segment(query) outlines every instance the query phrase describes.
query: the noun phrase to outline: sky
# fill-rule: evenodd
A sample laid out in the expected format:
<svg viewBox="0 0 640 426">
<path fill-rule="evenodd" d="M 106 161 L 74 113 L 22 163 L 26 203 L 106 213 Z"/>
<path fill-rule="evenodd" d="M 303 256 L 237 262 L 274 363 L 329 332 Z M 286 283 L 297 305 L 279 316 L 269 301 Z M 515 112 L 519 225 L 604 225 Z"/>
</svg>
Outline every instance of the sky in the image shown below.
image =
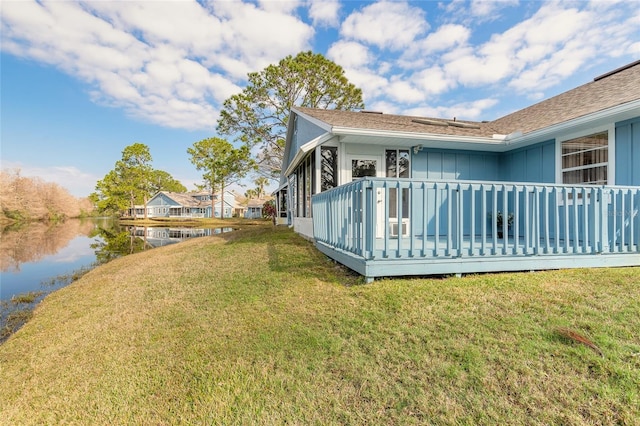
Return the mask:
<svg viewBox="0 0 640 426">
<path fill-rule="evenodd" d="M 93 193 L 96 182 L 112 170 L 126 146 L 139 142 L 149 146 L 154 168 L 164 170 L 193 190 L 202 177 L 190 162 L 187 149 L 201 139 L 217 136 L 216 123 L 224 101 L 247 85 L 247 73 L 259 71 L 289 55 L 309 50 L 322 55 L 342 66 L 349 81 L 362 89 L 366 109 L 388 113 L 472 120 L 492 120 L 588 82 L 598 75 L 640 59 L 640 8 L 635 1 L 584 1 L 550 2 L 506 0 L 437 2 L 308 0 L 208 1 L 171 0 L 139 1 L 119 0 L 88 1 L 0 0 L 0 167 L 6 171 L 19 170 L 22 176 L 35 176 L 62 186 L 78 197 Z M 239 192 L 255 187 L 249 177 Z"/>
</svg>

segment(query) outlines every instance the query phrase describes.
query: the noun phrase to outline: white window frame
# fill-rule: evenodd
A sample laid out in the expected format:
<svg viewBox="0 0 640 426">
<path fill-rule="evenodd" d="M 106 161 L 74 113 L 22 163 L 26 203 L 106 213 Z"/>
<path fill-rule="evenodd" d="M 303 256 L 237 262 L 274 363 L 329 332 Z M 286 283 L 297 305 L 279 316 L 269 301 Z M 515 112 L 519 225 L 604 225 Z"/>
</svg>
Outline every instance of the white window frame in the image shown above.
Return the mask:
<svg viewBox="0 0 640 426">
<path fill-rule="evenodd" d="M 563 181 L 562 154 L 562 143 L 566 141 L 607 131 L 608 137 L 608 152 L 607 156 L 608 160 L 606 163 L 601 163 L 601 165 L 606 164 L 607 168 L 607 186 L 615 185 L 615 122 L 607 125 L 593 127 L 577 132 L 570 133 L 556 138 L 556 183 L 560 185 L 565 185 Z M 558 193 L 558 205 L 564 206 L 564 198 Z M 582 205 L 585 200 L 577 199 L 577 205 Z M 571 205 L 575 202 L 570 198 L 567 205 Z M 590 201 L 587 198 L 587 203 Z"/>
<path fill-rule="evenodd" d="M 334 141 L 331 141 L 317 146 L 315 149 L 316 163 L 314 172 L 315 174 L 315 194 L 321 193 L 321 169 L 322 161 L 321 152 L 322 148 L 331 147 L 337 148 L 337 159 L 336 163 L 337 183 L 337 187 L 343 184 L 342 176 L 341 151 L 341 144 Z"/>
<path fill-rule="evenodd" d="M 608 132 L 608 163 L 602 163 L 607 165 L 607 185 L 615 185 L 615 124 L 612 123 L 607 125 L 589 128 L 585 130 L 564 135 L 561 137 L 556 138 L 556 184 L 563 184 L 562 151 L 562 143 L 569 140 L 604 132 Z"/>
</svg>

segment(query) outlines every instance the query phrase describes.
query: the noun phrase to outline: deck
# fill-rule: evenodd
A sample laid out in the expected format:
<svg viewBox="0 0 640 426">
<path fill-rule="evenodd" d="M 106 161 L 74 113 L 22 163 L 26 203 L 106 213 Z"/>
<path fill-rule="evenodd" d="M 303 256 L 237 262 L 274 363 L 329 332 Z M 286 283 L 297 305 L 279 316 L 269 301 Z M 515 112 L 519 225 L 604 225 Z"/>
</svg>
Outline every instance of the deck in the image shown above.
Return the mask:
<svg viewBox="0 0 640 426">
<path fill-rule="evenodd" d="M 420 275 L 550 269 L 573 267 L 592 267 L 640 265 L 640 188 L 611 186 L 571 186 L 527 183 L 436 181 L 366 178 L 313 196 L 313 226 L 316 245 L 325 254 L 365 276 L 368 281 L 381 276 Z M 507 218 L 500 222 L 497 217 Z"/>
</svg>

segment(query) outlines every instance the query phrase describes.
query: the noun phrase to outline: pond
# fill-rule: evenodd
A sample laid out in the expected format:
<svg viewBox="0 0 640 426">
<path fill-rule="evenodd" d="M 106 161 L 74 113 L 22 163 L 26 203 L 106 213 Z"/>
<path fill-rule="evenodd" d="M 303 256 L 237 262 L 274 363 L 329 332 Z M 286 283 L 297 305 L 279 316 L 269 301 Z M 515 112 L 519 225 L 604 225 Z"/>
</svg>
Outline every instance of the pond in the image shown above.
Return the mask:
<svg viewBox="0 0 640 426">
<path fill-rule="evenodd" d="M 187 239 L 208 236 L 231 231 L 231 227 L 221 228 L 163 227 L 121 226 L 118 221 L 111 218 L 73 219 L 59 224 L 51 225 L 35 223 L 12 229 L 4 229 L 0 237 L 0 330 L 6 329 L 12 311 L 30 309 L 49 293 L 69 284 L 96 266 L 122 256 L 179 242 Z M 4 339 L 0 332 L 0 342 Z"/>
</svg>

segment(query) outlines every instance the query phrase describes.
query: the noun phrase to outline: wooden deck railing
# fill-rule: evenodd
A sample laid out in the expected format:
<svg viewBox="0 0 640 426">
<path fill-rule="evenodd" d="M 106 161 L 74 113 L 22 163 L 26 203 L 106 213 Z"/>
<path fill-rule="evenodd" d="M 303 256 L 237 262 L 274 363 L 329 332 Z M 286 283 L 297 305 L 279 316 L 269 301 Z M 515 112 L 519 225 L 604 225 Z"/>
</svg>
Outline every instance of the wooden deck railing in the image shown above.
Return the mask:
<svg viewBox="0 0 640 426">
<path fill-rule="evenodd" d="M 366 259 L 395 258 L 487 256 L 508 256 L 546 254 L 640 253 L 640 187 L 553 185 L 549 184 L 469 181 L 426 181 L 410 179 L 391 179 L 365 178 L 313 196 L 313 215 L 314 237 L 318 242 Z"/>
</svg>

